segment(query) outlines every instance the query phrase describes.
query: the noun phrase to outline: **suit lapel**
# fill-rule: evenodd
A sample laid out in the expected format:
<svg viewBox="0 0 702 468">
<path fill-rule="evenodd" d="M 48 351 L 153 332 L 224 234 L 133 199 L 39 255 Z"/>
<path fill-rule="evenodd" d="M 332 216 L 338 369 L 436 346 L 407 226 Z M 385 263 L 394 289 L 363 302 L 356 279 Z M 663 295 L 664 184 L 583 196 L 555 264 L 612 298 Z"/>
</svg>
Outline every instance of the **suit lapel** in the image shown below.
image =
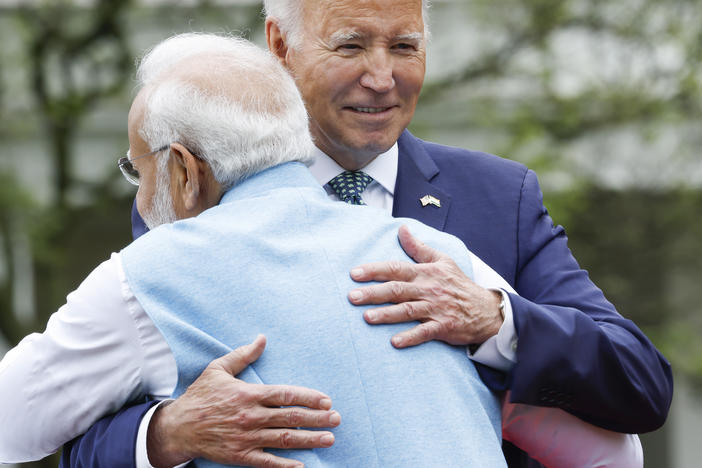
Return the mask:
<svg viewBox="0 0 702 468">
<path fill-rule="evenodd" d="M 398 140 L 398 170 L 394 193 L 393 216 L 413 218 L 439 230 L 443 230 L 445 225 L 451 201 L 451 197 L 431 181 L 439 174 L 439 169 L 426 151 L 421 142 L 405 130 Z M 428 195 L 440 201 L 440 208 L 431 203 L 423 206 L 421 199 Z"/>
</svg>

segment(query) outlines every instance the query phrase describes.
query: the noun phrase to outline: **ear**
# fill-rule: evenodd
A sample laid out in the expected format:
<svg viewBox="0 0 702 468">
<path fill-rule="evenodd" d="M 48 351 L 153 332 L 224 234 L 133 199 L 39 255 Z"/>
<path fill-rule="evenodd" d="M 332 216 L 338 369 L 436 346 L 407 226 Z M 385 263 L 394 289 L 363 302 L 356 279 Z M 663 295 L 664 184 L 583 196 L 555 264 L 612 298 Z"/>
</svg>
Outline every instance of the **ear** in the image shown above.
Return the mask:
<svg viewBox="0 0 702 468">
<path fill-rule="evenodd" d="M 288 46 L 286 38 L 281 31 L 275 18 L 267 17 L 265 23 L 267 44 L 271 53 L 279 59 L 283 66 L 287 66 L 287 60 Z"/>
<path fill-rule="evenodd" d="M 211 172 L 209 166 L 203 161 L 194 156 L 186 147 L 179 143 L 171 143 L 170 150 L 176 162 L 172 167 L 173 174 L 172 181 L 172 189 L 175 197 L 179 198 L 185 212 L 184 215 L 192 216 L 209 207 L 205 204 L 209 197 L 207 191 L 210 187 L 208 187 L 208 180 Z"/>
</svg>

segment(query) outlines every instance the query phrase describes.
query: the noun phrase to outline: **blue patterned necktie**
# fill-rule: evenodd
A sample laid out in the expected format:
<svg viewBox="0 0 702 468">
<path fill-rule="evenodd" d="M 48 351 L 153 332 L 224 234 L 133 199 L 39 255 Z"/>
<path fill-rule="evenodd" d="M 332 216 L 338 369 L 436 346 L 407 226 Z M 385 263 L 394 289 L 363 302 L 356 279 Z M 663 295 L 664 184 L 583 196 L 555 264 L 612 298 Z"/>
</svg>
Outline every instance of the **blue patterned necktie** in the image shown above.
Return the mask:
<svg viewBox="0 0 702 468">
<path fill-rule="evenodd" d="M 361 194 L 372 180 L 374 179 L 362 171 L 346 171 L 331 179 L 328 183 L 342 201 L 350 204 L 359 205 L 367 205 L 362 199 Z"/>
</svg>

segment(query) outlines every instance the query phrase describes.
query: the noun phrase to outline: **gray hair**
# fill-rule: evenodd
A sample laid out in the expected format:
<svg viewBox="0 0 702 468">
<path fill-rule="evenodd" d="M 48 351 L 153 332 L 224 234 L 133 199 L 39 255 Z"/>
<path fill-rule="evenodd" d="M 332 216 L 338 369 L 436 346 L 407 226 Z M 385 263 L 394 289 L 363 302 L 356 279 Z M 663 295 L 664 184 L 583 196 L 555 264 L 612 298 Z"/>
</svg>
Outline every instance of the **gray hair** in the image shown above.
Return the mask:
<svg viewBox="0 0 702 468">
<path fill-rule="evenodd" d="M 270 167 L 289 161 L 309 162 L 313 145 L 308 128 L 308 117 L 301 97 L 291 76 L 270 53 L 241 38 L 219 35 L 189 33 L 174 36 L 158 44 L 141 59 L 137 72 L 137 79 L 145 94 L 145 110 L 140 135 L 152 150 L 177 142 L 208 163 L 217 182 L 226 190 L 244 178 Z"/>
<path fill-rule="evenodd" d="M 294 49 L 298 49 L 302 43 L 303 29 L 303 19 L 302 17 L 303 9 L 300 3 L 305 0 L 263 0 L 264 13 L 267 18 L 275 18 L 279 28 L 286 36 L 289 46 Z M 424 26 L 424 38 L 426 42 L 430 39 L 429 16 L 430 0 L 421 0 Z"/>
</svg>

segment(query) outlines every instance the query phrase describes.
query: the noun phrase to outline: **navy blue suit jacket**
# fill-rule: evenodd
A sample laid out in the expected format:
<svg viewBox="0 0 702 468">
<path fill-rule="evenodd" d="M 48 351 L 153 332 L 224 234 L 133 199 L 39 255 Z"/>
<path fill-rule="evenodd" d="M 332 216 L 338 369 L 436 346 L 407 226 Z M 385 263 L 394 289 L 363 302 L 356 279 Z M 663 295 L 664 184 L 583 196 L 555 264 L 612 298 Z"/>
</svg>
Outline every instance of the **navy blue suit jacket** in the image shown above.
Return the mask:
<svg viewBox="0 0 702 468">
<path fill-rule="evenodd" d="M 544 206 L 536 175 L 521 164 L 492 155 L 424 142 L 405 131 L 398 140 L 399 150 L 398 176 L 395 189 L 393 215 L 412 218 L 461 238 L 471 250 L 505 278 L 520 295 L 511 295 L 515 326 L 518 336 L 517 363 L 507 375 L 479 365 L 479 370 L 485 383 L 495 391 L 511 388 L 512 402 L 559 407 L 595 425 L 618 432 L 639 433 L 655 430 L 664 423 L 672 398 L 672 377 L 670 365 L 633 322 L 622 317 L 578 265 L 568 247 L 564 229 L 554 226 Z M 90 430 L 85 440 L 73 442 L 73 451 L 92 454 L 106 447 L 95 443 L 94 431 L 109 435 L 112 447 L 121 447 L 122 453 L 129 453 L 134 467 L 134 434 L 99 425 Z M 430 194 L 441 200 L 441 207 L 421 206 L 420 199 Z M 147 230 L 133 209 L 133 228 L 135 237 Z M 525 466 L 524 459 L 507 454 L 511 466 Z M 138 425 L 141 415 L 133 411 L 133 426 Z"/>
</svg>

